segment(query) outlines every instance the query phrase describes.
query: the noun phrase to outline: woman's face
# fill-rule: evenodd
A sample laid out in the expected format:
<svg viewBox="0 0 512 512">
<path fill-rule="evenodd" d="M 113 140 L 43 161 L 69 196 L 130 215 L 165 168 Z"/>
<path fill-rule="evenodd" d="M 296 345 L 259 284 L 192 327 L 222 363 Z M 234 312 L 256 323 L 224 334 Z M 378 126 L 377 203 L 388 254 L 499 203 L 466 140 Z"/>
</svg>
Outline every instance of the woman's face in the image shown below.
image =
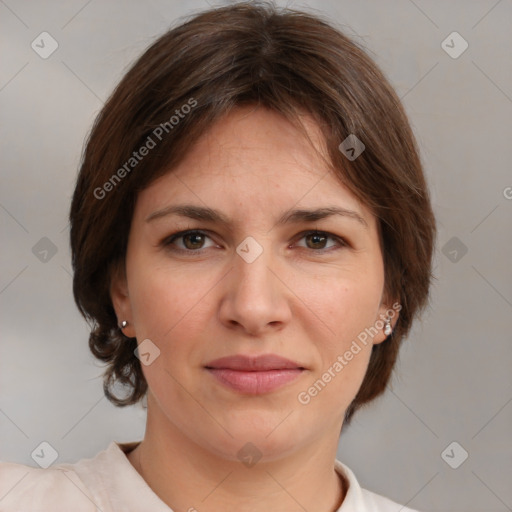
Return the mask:
<svg viewBox="0 0 512 512">
<path fill-rule="evenodd" d="M 265 109 L 243 108 L 222 119 L 201 138 L 181 164 L 139 194 L 131 226 L 126 259 L 126 275 L 113 283 L 112 295 L 119 320 L 129 320 L 125 335 L 137 337 L 144 374 L 149 385 L 148 414 L 161 433 L 184 439 L 225 458 L 235 460 L 240 449 L 249 441 L 269 460 L 309 446 L 337 442 L 345 410 L 356 395 L 365 374 L 373 344 L 383 341 L 382 319 L 390 305 L 383 304 L 384 269 L 375 218 L 336 178 L 301 134 L 281 116 Z M 322 151 L 320 131 L 310 118 L 306 118 L 308 131 L 316 146 Z M 254 360 L 270 354 L 288 360 L 287 364 L 275 358 Z M 173 235 L 188 230 L 195 231 L 184 236 Z M 321 211 L 307 215 L 293 212 Z M 217 362 L 230 356 L 243 356 Z"/>
</svg>

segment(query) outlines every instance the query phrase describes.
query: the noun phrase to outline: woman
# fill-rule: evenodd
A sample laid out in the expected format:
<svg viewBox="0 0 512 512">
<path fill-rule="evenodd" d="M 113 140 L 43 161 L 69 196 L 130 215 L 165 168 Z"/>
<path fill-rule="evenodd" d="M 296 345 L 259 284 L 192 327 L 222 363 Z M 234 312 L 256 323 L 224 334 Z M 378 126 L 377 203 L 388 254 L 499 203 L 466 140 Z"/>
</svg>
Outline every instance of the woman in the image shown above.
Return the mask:
<svg viewBox="0 0 512 512">
<path fill-rule="evenodd" d="M 384 392 L 402 340 L 428 299 L 435 228 L 434 218 L 414 138 L 400 102 L 381 72 L 362 50 L 330 24 L 310 14 L 243 3 L 204 12 L 160 37 L 125 75 L 98 117 L 88 141 L 72 201 L 70 216 L 75 301 L 91 324 L 90 347 L 94 355 L 107 363 L 104 385 L 107 398 L 121 407 L 147 399 L 147 428 L 142 442 L 114 443 L 93 458 L 42 469 L 4 462 L 0 467 L 0 510 L 205 511 L 235 510 L 384 511 L 411 510 L 361 488 L 353 472 L 335 457 L 341 429 L 359 408 Z"/>
</svg>

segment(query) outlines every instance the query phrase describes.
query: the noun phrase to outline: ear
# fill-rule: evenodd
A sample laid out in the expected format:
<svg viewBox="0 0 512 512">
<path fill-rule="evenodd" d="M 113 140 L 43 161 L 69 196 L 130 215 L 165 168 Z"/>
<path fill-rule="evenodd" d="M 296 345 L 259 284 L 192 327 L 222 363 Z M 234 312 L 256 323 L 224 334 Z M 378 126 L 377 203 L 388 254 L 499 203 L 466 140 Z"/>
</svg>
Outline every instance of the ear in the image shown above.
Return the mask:
<svg viewBox="0 0 512 512">
<path fill-rule="evenodd" d="M 398 322 L 399 312 L 402 307 L 398 301 L 392 301 L 391 300 L 381 303 L 378 316 L 375 321 L 374 326 L 378 332 L 373 338 L 373 344 L 380 344 L 388 338 L 389 334 L 385 334 L 386 320 L 389 319 L 390 321 L 392 331 L 394 330 L 397 320 Z"/>
<path fill-rule="evenodd" d="M 112 302 L 118 321 L 118 325 L 124 320 L 128 322 L 127 326 L 122 331 L 125 336 L 130 337 L 135 337 L 135 331 L 133 323 L 133 317 L 130 298 L 129 296 L 124 262 L 122 261 L 112 265 L 110 276 L 110 294 Z"/>
</svg>

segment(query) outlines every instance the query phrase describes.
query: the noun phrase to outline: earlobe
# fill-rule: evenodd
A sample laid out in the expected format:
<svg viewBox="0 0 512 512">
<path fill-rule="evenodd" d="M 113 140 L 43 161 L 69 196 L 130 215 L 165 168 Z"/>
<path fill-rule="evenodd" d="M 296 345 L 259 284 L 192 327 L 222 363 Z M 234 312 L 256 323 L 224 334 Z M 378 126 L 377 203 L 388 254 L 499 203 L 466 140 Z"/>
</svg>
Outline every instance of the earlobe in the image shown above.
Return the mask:
<svg viewBox="0 0 512 512">
<path fill-rule="evenodd" d="M 379 315 L 379 319 L 375 323 L 375 327 L 378 331 L 378 334 L 374 337 L 373 344 L 377 344 L 381 343 L 387 339 L 392 334 L 398 319 L 399 313 L 401 306 L 396 300 L 391 307 L 383 306 L 380 311 Z"/>
</svg>

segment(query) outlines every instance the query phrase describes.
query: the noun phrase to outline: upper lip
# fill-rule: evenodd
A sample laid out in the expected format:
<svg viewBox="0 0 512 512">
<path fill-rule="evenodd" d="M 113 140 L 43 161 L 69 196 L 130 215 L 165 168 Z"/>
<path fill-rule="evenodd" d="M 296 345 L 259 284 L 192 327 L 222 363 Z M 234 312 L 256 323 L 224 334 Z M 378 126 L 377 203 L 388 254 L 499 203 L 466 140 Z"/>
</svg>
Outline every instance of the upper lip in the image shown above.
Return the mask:
<svg viewBox="0 0 512 512">
<path fill-rule="evenodd" d="M 305 369 L 302 365 L 296 362 L 274 354 L 267 354 L 269 355 L 252 356 L 240 355 L 228 356 L 214 360 L 206 364 L 205 367 L 211 369 L 228 369 L 240 371 L 264 371 L 284 369 Z"/>
</svg>

